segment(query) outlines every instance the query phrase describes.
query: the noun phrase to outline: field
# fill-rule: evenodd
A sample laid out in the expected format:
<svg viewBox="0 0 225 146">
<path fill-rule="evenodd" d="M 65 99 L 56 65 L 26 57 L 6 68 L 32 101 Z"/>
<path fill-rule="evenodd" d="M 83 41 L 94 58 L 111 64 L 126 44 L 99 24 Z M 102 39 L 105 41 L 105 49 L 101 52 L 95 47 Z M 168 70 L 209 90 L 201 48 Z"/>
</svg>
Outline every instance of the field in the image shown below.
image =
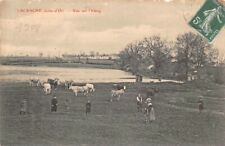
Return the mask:
<svg viewBox="0 0 225 146">
<path fill-rule="evenodd" d="M 160 83 L 142 84 L 127 83 L 127 89 L 125 94 L 121 97 L 121 101 L 117 102 L 109 102 L 110 92 L 112 88 L 112 84 L 108 83 L 100 83 L 96 84 L 96 92 L 88 97 L 82 96 L 75 97 L 70 91 L 60 88 L 50 95 L 44 95 L 40 87 L 30 87 L 27 83 L 19 82 L 15 83 L 9 82 L 0 82 L 0 140 L 1 146 L 50 146 L 78 146 L 126 146 L 148 146 L 152 145 L 165 146 L 225 146 L 225 124 L 224 119 L 225 99 L 224 97 L 225 93 L 224 86 L 215 85 L 205 88 L 197 88 L 191 84 Z M 160 92 L 153 97 L 153 104 L 155 108 L 156 116 L 156 120 L 150 124 L 145 124 L 143 114 L 137 112 L 135 99 L 138 92 L 146 88 L 150 88 L 154 86 L 158 88 Z M 25 115 L 19 115 L 20 103 L 24 97 L 28 97 L 29 114 Z M 50 113 L 50 104 L 53 94 L 57 96 L 59 104 L 57 113 Z M 199 114 L 197 101 L 200 96 L 204 97 L 205 109 L 203 113 Z M 90 115 L 85 116 L 85 105 L 87 98 L 92 100 L 92 111 Z M 66 112 L 65 102 L 66 98 L 70 100 L 70 110 Z"/>
</svg>

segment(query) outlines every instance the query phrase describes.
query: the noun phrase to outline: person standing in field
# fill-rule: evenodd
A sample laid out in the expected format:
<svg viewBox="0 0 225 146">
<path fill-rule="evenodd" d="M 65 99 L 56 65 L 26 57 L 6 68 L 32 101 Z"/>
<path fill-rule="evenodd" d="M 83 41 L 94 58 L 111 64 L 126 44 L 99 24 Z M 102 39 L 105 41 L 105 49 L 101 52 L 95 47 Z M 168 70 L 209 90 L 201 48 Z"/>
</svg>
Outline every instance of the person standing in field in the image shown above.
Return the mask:
<svg viewBox="0 0 225 146">
<path fill-rule="evenodd" d="M 141 111 L 142 111 L 143 105 L 143 98 L 140 93 L 139 93 L 137 97 L 136 98 L 137 104 L 137 108 L 138 112 Z"/>
<path fill-rule="evenodd" d="M 57 109 L 58 101 L 56 97 L 55 95 L 51 101 L 51 112 L 57 112 Z"/>
<path fill-rule="evenodd" d="M 91 103 L 89 99 L 86 104 L 86 115 L 91 112 Z"/>
<path fill-rule="evenodd" d="M 28 110 L 28 102 L 26 98 L 24 98 L 21 103 L 20 114 L 20 115 L 25 114 L 27 114 Z"/>
<path fill-rule="evenodd" d="M 200 114 L 204 108 L 204 105 L 202 97 L 200 97 L 198 102 L 199 112 Z"/>
<path fill-rule="evenodd" d="M 146 104 L 147 106 L 147 104 L 152 102 L 152 99 L 149 97 L 148 96 L 145 102 Z"/>
<path fill-rule="evenodd" d="M 150 99 L 146 100 L 145 115 L 145 121 L 146 123 L 150 123 L 156 119 L 155 116 L 155 112 L 153 106 L 153 105 Z"/>
<path fill-rule="evenodd" d="M 151 122 L 155 120 L 156 118 L 155 117 L 155 113 L 154 108 L 151 102 L 148 106 L 150 107 L 150 111 L 149 120 Z"/>
<path fill-rule="evenodd" d="M 65 105 L 66 111 L 69 111 L 70 109 L 70 100 L 68 99 L 65 100 Z"/>
</svg>

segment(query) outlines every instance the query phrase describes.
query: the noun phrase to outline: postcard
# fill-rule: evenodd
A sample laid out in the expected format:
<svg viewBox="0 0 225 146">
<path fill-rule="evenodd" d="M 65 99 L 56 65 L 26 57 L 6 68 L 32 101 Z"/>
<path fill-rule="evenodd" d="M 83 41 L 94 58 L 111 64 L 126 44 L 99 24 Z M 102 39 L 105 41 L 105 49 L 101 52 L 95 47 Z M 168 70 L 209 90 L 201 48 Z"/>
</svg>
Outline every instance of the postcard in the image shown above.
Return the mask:
<svg viewBox="0 0 225 146">
<path fill-rule="evenodd" d="M 221 146 L 225 144 L 225 96 L 225 32 L 224 28 L 225 20 L 225 0 L 219 0 L 0 0 L 0 146 Z"/>
</svg>

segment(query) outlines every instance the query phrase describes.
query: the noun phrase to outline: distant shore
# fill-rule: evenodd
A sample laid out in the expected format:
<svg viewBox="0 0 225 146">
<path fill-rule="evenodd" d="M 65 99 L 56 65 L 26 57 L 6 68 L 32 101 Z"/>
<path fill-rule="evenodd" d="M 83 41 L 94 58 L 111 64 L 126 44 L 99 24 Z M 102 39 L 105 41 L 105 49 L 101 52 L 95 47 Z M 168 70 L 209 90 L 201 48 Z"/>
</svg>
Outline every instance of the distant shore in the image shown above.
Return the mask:
<svg viewBox="0 0 225 146">
<path fill-rule="evenodd" d="M 55 58 L 37 57 L 0 57 L 0 64 L 3 65 L 23 66 L 40 66 L 57 67 L 61 67 L 78 68 L 76 67 L 83 68 L 92 68 L 109 69 L 119 69 L 118 65 L 116 64 L 115 60 L 101 59 L 89 59 L 71 60 L 67 60 L 60 58 Z"/>
<path fill-rule="evenodd" d="M 74 68 L 92 68 L 107 69 L 118 69 L 118 68 L 112 65 L 108 65 L 96 64 L 90 64 L 74 63 L 43 63 L 45 64 L 41 63 L 43 64 L 39 63 L 24 63 L 20 62 L 18 63 L 4 63 L 2 64 L 1 62 L 1 65 L 17 66 L 42 66 L 55 67 L 59 67 Z"/>
</svg>

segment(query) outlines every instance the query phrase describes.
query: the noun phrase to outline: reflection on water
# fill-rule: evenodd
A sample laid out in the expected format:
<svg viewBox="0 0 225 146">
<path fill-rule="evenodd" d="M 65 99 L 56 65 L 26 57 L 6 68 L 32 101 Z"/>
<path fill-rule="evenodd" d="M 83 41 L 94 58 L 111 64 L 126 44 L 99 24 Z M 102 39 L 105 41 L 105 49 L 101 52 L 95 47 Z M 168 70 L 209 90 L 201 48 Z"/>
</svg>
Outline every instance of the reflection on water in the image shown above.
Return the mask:
<svg viewBox="0 0 225 146">
<path fill-rule="evenodd" d="M 0 66 L 0 80 L 9 81 L 27 81 L 32 78 L 37 78 L 42 80 L 46 80 L 49 78 L 58 78 L 62 81 L 68 80 L 72 80 L 76 82 L 88 82 L 92 83 L 101 82 L 135 82 L 135 76 L 127 72 L 122 71 L 120 70 L 112 69 L 108 69 L 86 68 L 71 68 L 49 67 L 41 67 L 9 66 Z M 142 82 L 159 82 L 157 81 L 159 80 L 155 79 L 144 78 Z M 171 81 L 173 80 L 162 80 L 163 82 L 167 81 Z"/>
</svg>

